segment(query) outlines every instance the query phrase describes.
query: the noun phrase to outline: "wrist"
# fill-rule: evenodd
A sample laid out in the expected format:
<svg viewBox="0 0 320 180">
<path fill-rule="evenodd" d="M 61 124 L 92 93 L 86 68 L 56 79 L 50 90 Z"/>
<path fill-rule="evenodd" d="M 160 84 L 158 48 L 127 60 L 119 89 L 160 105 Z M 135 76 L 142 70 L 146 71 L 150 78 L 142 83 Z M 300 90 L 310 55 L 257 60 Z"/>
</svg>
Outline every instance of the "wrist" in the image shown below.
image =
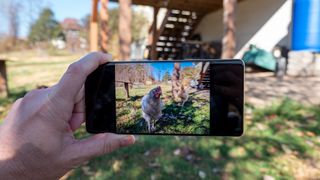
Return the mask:
<svg viewBox="0 0 320 180">
<path fill-rule="evenodd" d="M 16 162 L 15 158 L 9 158 L 9 159 L 5 157 L 7 155 L 2 154 L 2 152 L 0 152 L 1 154 L 0 158 L 0 177 L 4 178 L 5 179 L 16 179 L 24 177 L 23 175 L 24 169 L 22 165 L 17 161 Z"/>
<path fill-rule="evenodd" d="M 0 145 L 1 143 L 0 150 L 0 177 L 8 179 L 16 179 L 20 177 L 24 177 L 22 175 L 24 170 L 23 169 L 22 165 L 16 157 L 17 151 L 13 148 L 12 139 L 8 138 L 9 133 L 5 132 L 6 128 L 5 128 L 3 123 L 0 127 Z"/>
</svg>

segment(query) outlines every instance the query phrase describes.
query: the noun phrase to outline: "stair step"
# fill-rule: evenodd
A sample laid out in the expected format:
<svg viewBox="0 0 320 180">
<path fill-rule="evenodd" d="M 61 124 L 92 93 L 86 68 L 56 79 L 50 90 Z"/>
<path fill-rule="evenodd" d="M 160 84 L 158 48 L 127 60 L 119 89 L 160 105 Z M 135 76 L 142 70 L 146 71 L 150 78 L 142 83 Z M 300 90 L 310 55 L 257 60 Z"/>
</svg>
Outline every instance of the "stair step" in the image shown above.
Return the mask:
<svg viewBox="0 0 320 180">
<path fill-rule="evenodd" d="M 180 56 L 182 49 L 183 43 L 193 32 L 195 27 L 199 22 L 203 14 L 189 11 L 177 10 L 171 10 L 166 16 L 167 19 L 163 22 L 167 23 L 161 25 L 161 31 L 156 46 L 156 50 L 158 53 L 158 57 L 164 58 L 174 58 Z"/>
</svg>

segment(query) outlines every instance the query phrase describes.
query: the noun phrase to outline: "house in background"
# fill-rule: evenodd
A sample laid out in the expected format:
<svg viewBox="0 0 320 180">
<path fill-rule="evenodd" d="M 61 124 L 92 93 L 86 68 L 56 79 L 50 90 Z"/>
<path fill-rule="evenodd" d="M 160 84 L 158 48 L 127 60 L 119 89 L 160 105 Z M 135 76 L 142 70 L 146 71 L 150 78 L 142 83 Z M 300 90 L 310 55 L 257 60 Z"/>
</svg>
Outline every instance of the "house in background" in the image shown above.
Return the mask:
<svg viewBox="0 0 320 180">
<path fill-rule="evenodd" d="M 292 0 L 270 0 L 266 1 L 262 0 L 243 0 L 238 3 L 236 7 L 235 19 L 236 25 L 236 53 L 235 58 L 241 58 L 246 50 L 248 49 L 250 44 L 254 44 L 258 47 L 268 51 L 271 51 L 276 45 L 280 45 L 290 47 L 290 39 L 292 11 Z M 221 41 L 223 34 L 223 26 L 221 21 L 223 14 L 222 9 L 211 12 L 204 16 L 196 28 L 195 33 L 199 33 L 201 36 L 203 41 Z"/>
<path fill-rule="evenodd" d="M 242 58 L 245 52 L 249 49 L 250 45 L 254 45 L 268 52 L 272 52 L 276 46 L 279 47 L 284 47 L 290 50 L 292 42 L 292 29 L 294 18 L 293 12 L 294 10 L 294 3 L 297 3 L 297 0 L 270 0 L 266 1 L 260 0 L 244 0 L 237 3 L 235 16 L 236 28 L 236 53 L 234 58 Z M 287 73 L 294 76 L 299 75 L 305 76 L 320 75 L 320 62 L 316 60 L 318 56 L 314 55 L 314 52 L 306 51 L 290 51 L 289 54 L 288 65 L 288 69 Z M 209 41 L 220 42 L 223 36 L 222 21 L 223 12 L 221 8 L 219 11 L 211 12 L 203 17 L 201 21 L 196 28 L 195 33 L 199 33 L 202 38 L 202 41 Z M 315 12 L 309 16 L 314 16 L 314 20 L 319 16 L 320 12 Z M 320 0 L 313 0 L 314 5 L 317 4 L 320 6 Z M 320 28 L 320 21 L 318 17 L 318 27 Z M 307 3 L 308 0 L 302 1 L 299 2 Z M 302 13 L 297 16 L 305 16 Z M 305 9 L 303 13 L 308 13 Z"/>
<path fill-rule="evenodd" d="M 71 18 L 67 18 L 62 21 L 61 25 L 63 29 L 63 32 L 65 36 L 65 48 L 73 52 L 85 49 L 87 48 L 87 40 L 80 36 L 80 32 L 83 27 L 79 24 L 77 19 Z"/>
</svg>

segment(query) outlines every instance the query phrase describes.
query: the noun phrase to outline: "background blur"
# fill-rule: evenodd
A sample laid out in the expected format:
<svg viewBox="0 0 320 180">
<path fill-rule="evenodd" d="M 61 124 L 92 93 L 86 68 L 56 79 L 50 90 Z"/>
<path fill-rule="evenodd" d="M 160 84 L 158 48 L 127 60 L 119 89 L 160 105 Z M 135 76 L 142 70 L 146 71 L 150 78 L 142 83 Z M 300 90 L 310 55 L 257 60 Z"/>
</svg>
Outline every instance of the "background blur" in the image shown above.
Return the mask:
<svg viewBox="0 0 320 180">
<path fill-rule="evenodd" d="M 30 90 L 55 84 L 69 65 L 90 51 L 101 51 L 111 53 L 115 60 L 153 59 L 158 60 L 199 58 L 203 59 L 222 58 L 241 58 L 246 62 L 245 133 L 240 138 L 216 137 L 139 136 L 136 145 L 93 160 L 65 175 L 62 179 L 104 179 L 108 178 L 119 179 L 125 178 L 136 179 L 167 179 L 171 178 L 184 179 L 316 179 L 320 177 L 320 6 L 320 0 L 156 0 L 43 0 L 0 0 L 0 123 L 7 113 L 12 103 Z M 88 136 L 83 127 L 77 133 L 77 137 L 82 138 Z M 204 80 L 209 69 L 204 69 L 199 75 Z"/>
</svg>

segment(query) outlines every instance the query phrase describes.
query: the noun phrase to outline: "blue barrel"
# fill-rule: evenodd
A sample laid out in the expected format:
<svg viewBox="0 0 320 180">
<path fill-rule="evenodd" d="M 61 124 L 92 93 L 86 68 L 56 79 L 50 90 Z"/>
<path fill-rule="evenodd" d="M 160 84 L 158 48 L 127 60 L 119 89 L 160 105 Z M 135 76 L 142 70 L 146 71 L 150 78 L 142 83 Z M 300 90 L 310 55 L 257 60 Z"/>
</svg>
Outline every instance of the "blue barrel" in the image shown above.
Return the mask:
<svg viewBox="0 0 320 180">
<path fill-rule="evenodd" d="M 292 50 L 304 50 L 314 52 L 320 52 L 320 0 L 293 0 L 293 9 L 292 44 Z"/>
</svg>

